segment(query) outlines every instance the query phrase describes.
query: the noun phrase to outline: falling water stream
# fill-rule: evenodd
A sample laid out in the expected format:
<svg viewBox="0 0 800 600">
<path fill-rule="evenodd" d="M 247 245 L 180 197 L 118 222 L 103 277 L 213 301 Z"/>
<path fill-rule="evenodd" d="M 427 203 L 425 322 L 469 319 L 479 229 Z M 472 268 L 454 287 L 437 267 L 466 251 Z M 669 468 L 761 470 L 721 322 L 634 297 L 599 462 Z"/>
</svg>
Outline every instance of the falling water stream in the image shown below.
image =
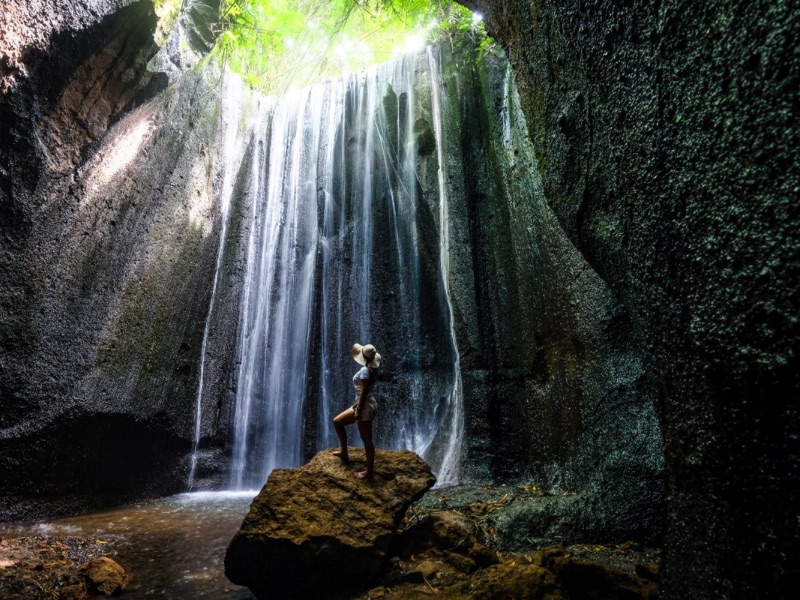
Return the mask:
<svg viewBox="0 0 800 600">
<path fill-rule="evenodd" d="M 435 188 L 424 191 L 420 170 L 427 159 L 419 147 L 426 131 L 435 130 L 435 139 L 441 141 L 439 77 L 434 51 L 404 57 L 368 71 L 310 87 L 281 97 L 264 99 L 257 112 L 257 155 L 253 163 L 250 189 L 252 212 L 240 322 L 241 336 L 230 489 L 259 488 L 273 469 L 301 465 L 307 428 L 315 431 L 313 442 L 317 450 L 337 444 L 330 419 L 349 405 L 352 373 L 356 367 L 349 355 L 353 342 L 374 343 L 385 358 L 383 370 L 392 371 L 392 385 L 378 385 L 379 412 L 377 440 L 381 448 L 412 449 L 429 461 L 443 484 L 457 482 L 461 436 L 460 377 L 447 278 L 447 217 L 445 181 L 440 168 Z M 424 273 L 421 228 L 435 225 L 436 218 L 429 209 L 438 205 L 439 239 L 435 244 L 436 274 Z M 432 327 L 451 331 L 437 350 L 439 366 L 433 379 L 424 353 L 433 353 L 422 331 Z M 440 143 L 439 148 L 435 164 L 444 164 Z"/>
<path fill-rule="evenodd" d="M 433 84 L 431 87 L 433 118 L 437 144 L 437 155 L 439 167 L 437 175 L 439 193 L 440 255 L 440 262 L 442 273 L 442 279 L 446 292 L 448 311 L 449 329 L 453 347 L 457 349 L 457 343 L 453 321 L 453 308 L 450 289 L 450 240 L 448 210 L 446 166 L 444 151 L 442 124 L 442 103 L 439 86 L 441 79 L 439 63 L 431 47 L 426 50 Z M 448 424 L 448 430 L 443 457 L 438 475 L 439 481 L 445 484 L 453 484 L 458 482 L 461 450 L 460 446 L 463 436 L 463 399 L 461 394 L 462 384 L 459 355 L 456 350 L 453 368 L 453 384 L 449 404 L 451 413 Z"/>
<path fill-rule="evenodd" d="M 243 155 L 238 125 L 242 113 L 243 83 L 240 78 L 227 73 L 223 75 L 225 89 L 229 90 L 228 101 L 224 104 L 221 117 L 224 135 L 220 155 L 223 166 L 222 185 L 219 196 L 221 223 L 220 240 L 216 259 L 214 276 L 209 307 L 205 322 L 201 350 L 198 386 L 196 397 L 196 414 L 190 472 L 187 486 L 192 489 L 197 468 L 198 446 L 201 437 L 202 409 L 207 347 L 226 241 L 231 200 L 233 192 L 235 175 Z"/>
</svg>

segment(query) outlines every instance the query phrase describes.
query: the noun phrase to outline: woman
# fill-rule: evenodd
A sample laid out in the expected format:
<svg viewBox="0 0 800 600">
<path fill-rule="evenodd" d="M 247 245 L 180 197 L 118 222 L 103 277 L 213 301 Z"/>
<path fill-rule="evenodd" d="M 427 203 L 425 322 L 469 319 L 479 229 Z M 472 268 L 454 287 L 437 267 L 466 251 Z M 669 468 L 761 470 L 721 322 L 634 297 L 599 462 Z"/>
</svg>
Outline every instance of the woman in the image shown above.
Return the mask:
<svg viewBox="0 0 800 600">
<path fill-rule="evenodd" d="M 349 459 L 345 426 L 357 422 L 360 435 L 364 444 L 366 459 L 366 470 L 356 474 L 357 478 L 368 480 L 374 478 L 374 461 L 375 449 L 372 439 L 372 422 L 377 410 L 377 404 L 375 398 L 370 393 L 377 379 L 377 371 L 381 361 L 381 356 L 371 344 L 363 346 L 357 343 L 352 347 L 352 355 L 355 361 L 364 366 L 353 376 L 353 383 L 356 391 L 355 404 L 335 417 L 333 421 L 341 447 L 340 451 L 333 451 L 334 455 L 340 457 L 345 464 Z"/>
</svg>

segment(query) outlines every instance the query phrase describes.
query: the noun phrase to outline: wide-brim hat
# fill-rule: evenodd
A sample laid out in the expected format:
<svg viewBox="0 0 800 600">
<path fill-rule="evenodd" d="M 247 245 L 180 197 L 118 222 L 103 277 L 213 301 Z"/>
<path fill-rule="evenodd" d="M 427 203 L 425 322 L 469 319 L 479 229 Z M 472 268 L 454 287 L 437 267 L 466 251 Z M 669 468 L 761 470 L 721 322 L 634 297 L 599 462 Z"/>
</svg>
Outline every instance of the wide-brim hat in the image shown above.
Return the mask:
<svg viewBox="0 0 800 600">
<path fill-rule="evenodd" d="M 355 361 L 360 364 L 368 367 L 375 368 L 379 367 L 381 362 L 381 356 L 372 344 L 363 345 L 355 343 L 352 349 L 352 355 Z"/>
</svg>

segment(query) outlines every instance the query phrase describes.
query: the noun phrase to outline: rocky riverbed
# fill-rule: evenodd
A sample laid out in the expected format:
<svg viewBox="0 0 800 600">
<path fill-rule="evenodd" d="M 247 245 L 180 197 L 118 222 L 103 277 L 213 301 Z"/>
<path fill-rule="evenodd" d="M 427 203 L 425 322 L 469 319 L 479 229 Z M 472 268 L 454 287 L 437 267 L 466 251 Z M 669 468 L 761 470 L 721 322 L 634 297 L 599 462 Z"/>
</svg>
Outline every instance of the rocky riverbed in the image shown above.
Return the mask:
<svg viewBox="0 0 800 600">
<path fill-rule="evenodd" d="M 578 544 L 566 538 L 543 540 L 541 544 L 527 544 L 521 532 L 513 539 L 504 529 L 505 515 L 536 504 L 572 500 L 575 494 L 543 490 L 536 484 L 512 486 L 469 485 L 431 490 L 407 510 L 383 569 L 370 585 L 359 591 L 338 597 L 342 600 L 406 599 L 436 597 L 444 599 L 479 598 L 602 598 L 655 599 L 660 559 L 659 551 L 630 540 L 586 540 Z M 81 535 L 62 535 L 65 530 L 59 527 L 56 534 L 5 536 L 0 542 L 0 599 L 45 599 L 84 598 L 98 588 L 87 585 L 88 563 L 104 555 L 116 559 L 129 571 L 130 583 L 123 597 L 136 598 L 152 592 L 160 586 L 159 575 L 147 574 L 148 560 L 132 559 L 131 552 L 179 563 L 188 561 L 174 552 L 162 557 L 151 545 L 157 542 L 144 532 L 138 532 L 126 524 L 159 521 L 132 516 L 115 519 L 119 532 L 109 527 L 91 536 L 87 527 L 80 527 Z M 221 571 L 223 549 L 216 539 L 204 549 L 202 539 L 192 537 L 191 548 L 208 556 L 208 565 Z M 204 598 L 253 598 L 245 589 L 223 584 L 207 588 Z M 186 576 L 178 567 L 173 570 L 178 580 Z M 179 581 L 170 589 L 188 591 Z M 336 590 L 330 589 L 331 597 L 336 598 Z"/>
<path fill-rule="evenodd" d="M 7 600 L 36 600 L 40 599 L 81 600 L 94 596 L 115 596 L 122 592 L 129 578 L 125 572 L 113 559 L 108 556 L 110 541 L 84 536 L 67 536 L 37 535 L 28 537 L 0 539 L 0 598 Z"/>
<path fill-rule="evenodd" d="M 565 547 L 559 545 L 525 554 L 496 553 L 492 564 L 481 567 L 492 555 L 472 548 L 466 552 L 434 546 L 421 553 L 392 558 L 383 577 L 374 588 L 359 596 L 357 600 L 373 600 L 380 598 L 408 600 L 434 596 L 444 600 L 491 599 L 528 600 L 619 598 L 644 600 L 657 598 L 658 588 L 656 581 L 659 567 L 659 553 L 626 543 L 618 546 L 580 545 Z"/>
<path fill-rule="evenodd" d="M 564 499 L 568 503 L 576 494 L 543 491 L 538 484 L 513 486 L 463 486 L 431 491 L 408 510 L 395 552 L 376 587 L 359 596 L 360 600 L 387 598 L 402 600 L 427 597 L 434 594 L 441 599 L 570 599 L 609 598 L 648 599 L 657 597 L 660 551 L 631 540 L 613 542 L 554 544 L 552 539 L 539 538 L 543 544 L 529 543 L 531 531 L 504 531 L 507 514 L 517 511 L 528 511 L 538 503 L 550 504 Z"/>
</svg>

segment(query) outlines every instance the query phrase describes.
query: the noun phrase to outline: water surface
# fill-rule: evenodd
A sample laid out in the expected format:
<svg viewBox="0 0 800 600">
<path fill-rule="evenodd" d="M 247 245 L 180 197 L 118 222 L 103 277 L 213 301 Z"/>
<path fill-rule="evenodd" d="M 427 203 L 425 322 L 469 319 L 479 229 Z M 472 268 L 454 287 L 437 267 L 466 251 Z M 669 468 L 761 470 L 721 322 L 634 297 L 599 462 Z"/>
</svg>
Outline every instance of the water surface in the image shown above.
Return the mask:
<svg viewBox="0 0 800 600">
<path fill-rule="evenodd" d="M 10 526 L 1 534 L 18 537 L 37 534 L 60 535 L 84 535 L 108 542 L 109 554 L 132 575 L 132 580 L 122 597 L 131 600 L 136 598 L 209 599 L 247 600 L 255 598 L 248 589 L 231 584 L 225 577 L 223 564 L 226 547 L 240 525 L 257 491 L 240 492 L 203 492 L 182 494 L 114 510 L 30 525 Z"/>
</svg>

